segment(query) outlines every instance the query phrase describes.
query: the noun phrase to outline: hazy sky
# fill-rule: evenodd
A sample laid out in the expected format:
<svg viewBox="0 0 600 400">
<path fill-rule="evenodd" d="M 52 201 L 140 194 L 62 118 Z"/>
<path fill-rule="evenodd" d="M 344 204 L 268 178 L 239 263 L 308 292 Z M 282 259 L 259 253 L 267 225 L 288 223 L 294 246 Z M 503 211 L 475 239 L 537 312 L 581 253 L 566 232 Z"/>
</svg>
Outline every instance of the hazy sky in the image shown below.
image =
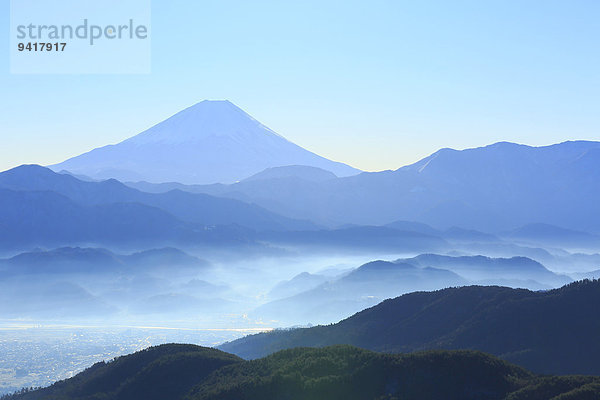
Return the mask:
<svg viewBox="0 0 600 400">
<path fill-rule="evenodd" d="M 280 134 L 317 154 L 367 170 L 394 169 L 422 158 L 441 147 L 468 148 L 504 140 L 539 145 L 574 139 L 600 140 L 600 0 L 439 1 L 226 1 L 154 0 L 152 6 L 152 73 L 147 75 L 10 75 L 7 40 L 0 40 L 3 66 L 0 77 L 0 170 L 24 163 L 52 164 L 99 146 L 118 142 L 203 99 L 228 99 Z M 9 35 L 9 3 L 2 1 L 0 25 L 4 34 Z"/>
</svg>

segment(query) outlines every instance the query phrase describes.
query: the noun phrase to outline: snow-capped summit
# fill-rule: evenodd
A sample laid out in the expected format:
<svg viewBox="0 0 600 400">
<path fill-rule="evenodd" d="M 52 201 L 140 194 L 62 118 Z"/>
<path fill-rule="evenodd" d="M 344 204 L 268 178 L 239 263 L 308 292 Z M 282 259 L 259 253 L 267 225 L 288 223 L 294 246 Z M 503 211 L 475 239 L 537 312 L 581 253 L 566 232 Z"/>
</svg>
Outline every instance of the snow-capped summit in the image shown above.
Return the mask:
<svg viewBox="0 0 600 400">
<path fill-rule="evenodd" d="M 321 168 L 340 176 L 354 175 L 359 171 L 347 165 L 326 159 L 298 146 L 266 127 L 229 101 L 211 101 L 205 100 L 182 111 L 147 130 L 118 144 L 102 147 L 50 167 L 56 171 L 64 170 L 98 179 L 114 178 L 124 181 L 175 182 L 190 184 L 229 183 L 244 179 L 268 168 L 292 165 L 303 165 Z"/>
<path fill-rule="evenodd" d="M 221 137 L 228 137 L 238 140 L 249 140 L 262 135 L 283 138 L 253 118 L 228 100 L 204 100 L 176 114 L 159 124 L 125 141 L 133 143 L 138 145 L 152 143 L 175 144 L 182 143 L 198 142 L 212 136 Z"/>
</svg>

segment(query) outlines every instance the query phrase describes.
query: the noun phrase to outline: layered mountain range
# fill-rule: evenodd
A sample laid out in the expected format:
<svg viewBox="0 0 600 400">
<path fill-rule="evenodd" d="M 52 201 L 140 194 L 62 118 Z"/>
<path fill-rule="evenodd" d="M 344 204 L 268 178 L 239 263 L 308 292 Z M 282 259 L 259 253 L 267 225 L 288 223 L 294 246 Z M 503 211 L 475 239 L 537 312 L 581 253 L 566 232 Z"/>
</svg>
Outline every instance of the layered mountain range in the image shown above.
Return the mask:
<svg viewBox="0 0 600 400">
<path fill-rule="evenodd" d="M 528 224 L 548 224 L 576 231 L 600 233 L 600 219 L 595 200 L 600 194 L 600 142 L 577 141 L 539 147 L 503 142 L 484 147 L 464 150 L 442 149 L 415 163 L 392 171 L 365 173 L 346 165 L 328 160 L 298 146 L 269 129 L 228 101 L 204 101 L 182 111 L 151 128 L 120 143 L 96 149 L 51 167 L 54 171 L 70 173 L 81 178 L 98 180 L 114 178 L 145 192 L 166 192 L 174 189 L 231 198 L 259 205 L 271 211 L 291 218 L 308 220 L 331 227 L 347 224 L 380 225 L 399 220 L 423 222 L 438 228 L 448 229 L 454 226 L 494 233 L 509 231 Z"/>
<path fill-rule="evenodd" d="M 307 218 L 323 224 L 386 224 L 396 220 L 415 221 L 446 229 L 455 226 L 487 232 L 503 232 L 531 223 L 545 223 L 571 229 L 600 233 L 600 220 L 595 199 L 600 195 L 600 142 L 564 142 L 546 147 L 533 147 L 509 143 L 497 143 L 489 146 L 459 151 L 450 149 L 443 149 L 416 163 L 396 170 L 361 174 L 349 177 L 318 181 L 301 178 L 274 178 L 239 182 L 231 185 L 194 186 L 179 189 L 242 199 L 256 203 L 282 214 L 298 218 Z"/>
<path fill-rule="evenodd" d="M 67 174 L 58 174 L 46 168 L 33 165 L 24 165 L 0 174 L 0 235 L 3 247 L 33 245 L 58 245 L 91 243 L 148 245 L 155 244 L 207 244 L 238 243 L 246 241 L 245 229 L 260 230 L 279 230 L 314 229 L 315 225 L 308 221 L 300 221 L 278 215 L 259 206 L 232 199 L 215 197 L 210 195 L 190 193 L 177 190 L 160 194 L 146 193 L 128 187 L 113 179 L 99 182 L 84 181 Z"/>
</svg>

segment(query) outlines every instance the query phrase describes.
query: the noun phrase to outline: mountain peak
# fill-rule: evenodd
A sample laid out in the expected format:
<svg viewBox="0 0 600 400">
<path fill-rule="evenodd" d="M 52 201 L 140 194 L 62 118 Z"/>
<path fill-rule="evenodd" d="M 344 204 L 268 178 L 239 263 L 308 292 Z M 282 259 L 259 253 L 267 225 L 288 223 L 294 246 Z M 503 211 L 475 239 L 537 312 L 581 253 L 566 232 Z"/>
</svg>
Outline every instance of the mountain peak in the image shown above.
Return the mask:
<svg viewBox="0 0 600 400">
<path fill-rule="evenodd" d="M 443 148 L 420 160 L 413 164 L 402 167 L 396 171 L 408 171 L 421 173 L 425 172 L 442 171 L 452 175 L 459 174 L 459 170 L 466 171 L 470 174 L 485 172 L 480 168 L 471 168 L 477 163 L 488 168 L 492 165 L 506 170 L 511 169 L 518 169 L 534 160 L 533 164 L 545 162 L 550 162 L 557 168 L 567 162 L 571 162 L 585 156 L 591 152 L 600 151 L 600 142 L 586 141 L 569 141 L 551 145 L 539 146 L 534 146 L 504 141 L 484 146 L 459 150 L 448 148 Z"/>
<path fill-rule="evenodd" d="M 243 110 L 228 100 L 224 99 L 225 100 L 203 100 L 188 107 L 176 114 L 175 115 L 182 113 L 191 112 L 200 113 L 207 112 L 216 113 L 212 115 L 220 115 L 217 113 L 241 113 L 247 115 Z"/>
<path fill-rule="evenodd" d="M 34 184 L 43 183 L 55 180 L 55 177 L 62 177 L 62 175 L 57 174 L 50 169 L 34 164 L 24 164 L 0 173 L 0 187 L 15 189 L 20 189 L 19 185 L 25 181 Z M 65 174 L 65 179 L 67 180 L 76 179 Z"/>
<path fill-rule="evenodd" d="M 329 171 L 320 168 L 302 165 L 289 165 L 291 166 L 272 167 L 258 173 L 244 180 L 244 182 L 275 179 L 295 178 L 315 182 L 321 182 L 336 178 L 336 175 Z"/>
<path fill-rule="evenodd" d="M 125 141 L 125 143 L 131 143 L 137 145 L 152 143 L 175 144 L 195 142 L 211 137 L 229 137 L 235 140 L 246 140 L 263 136 L 273 136 L 283 139 L 282 137 L 263 125 L 234 104 L 227 100 L 204 100 L 177 113 L 166 120 L 139 134 Z"/>
<path fill-rule="evenodd" d="M 42 173 L 55 174 L 51 170 L 45 167 L 41 166 L 37 164 L 23 164 L 3 172 L 4 175 L 15 174 L 13 175 L 22 174 L 27 174 L 31 173 L 34 174 L 38 173 Z"/>
<path fill-rule="evenodd" d="M 292 165 L 302 165 L 320 168 L 341 177 L 353 175 L 361 172 L 347 165 L 329 160 L 302 148 L 282 137 L 227 100 L 205 100 L 189 107 L 141 133 L 115 145 L 101 147 L 51 167 L 56 171 L 65 170 L 77 175 L 84 175 L 94 179 L 115 178 L 122 181 L 145 181 L 154 183 L 173 182 L 192 184 L 232 183 L 242 180 L 268 168 Z"/>
</svg>

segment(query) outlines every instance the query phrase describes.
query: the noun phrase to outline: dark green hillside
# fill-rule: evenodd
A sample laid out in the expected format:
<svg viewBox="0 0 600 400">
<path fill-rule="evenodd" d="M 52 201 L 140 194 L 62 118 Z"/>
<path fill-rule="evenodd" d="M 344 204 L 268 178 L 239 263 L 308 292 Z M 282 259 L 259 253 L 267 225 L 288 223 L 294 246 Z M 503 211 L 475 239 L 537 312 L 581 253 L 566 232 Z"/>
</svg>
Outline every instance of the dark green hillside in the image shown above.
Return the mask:
<svg viewBox="0 0 600 400">
<path fill-rule="evenodd" d="M 227 367 L 214 374 L 192 392 L 188 399 L 201 400 L 218 400 L 283 399 L 295 400 L 312 399 L 342 399 L 346 400 L 381 399 L 503 399 L 509 393 L 521 387 L 532 378 L 531 374 L 524 370 L 482 353 L 474 352 L 431 352 L 406 355 L 392 355 L 380 354 L 348 346 L 335 346 L 322 349 L 297 348 L 283 351 L 262 359 Z"/>
<path fill-rule="evenodd" d="M 15 397 L 19 399 L 28 400 L 46 399 L 51 400 L 75 399 L 148 400 L 176 399 L 181 397 L 195 385 L 212 372 L 224 366 L 243 361 L 236 356 L 213 349 L 192 345 L 170 344 L 150 348 L 133 354 L 121 357 L 107 363 L 98 363 L 70 379 L 56 383 L 50 387 Z"/>
<path fill-rule="evenodd" d="M 265 333 L 246 337 L 219 347 L 245 358 L 257 358 L 283 349 L 297 347 L 318 347 L 339 344 L 347 344 L 381 352 L 406 352 L 430 349 L 473 349 L 490 353 L 539 373 L 560 374 L 589 374 L 600 375 L 600 316 L 597 312 L 597 306 L 600 302 L 600 281 L 580 281 L 546 293 L 519 289 L 474 286 L 446 289 L 433 292 L 416 292 L 385 301 L 334 325 Z"/>
<path fill-rule="evenodd" d="M 433 351 L 408 354 L 390 354 L 376 353 L 350 346 L 337 346 L 322 348 L 299 348 L 282 351 L 262 359 L 251 361 L 243 361 L 232 355 L 215 350 L 191 345 L 163 345 L 120 358 L 107 364 L 99 363 L 71 379 L 60 382 L 48 388 L 8 397 L 12 400 L 116 400 L 157 399 L 180 400 L 387 400 L 557 400 L 576 400 L 597 399 L 600 394 L 600 378 L 579 376 L 567 377 L 539 377 L 521 368 L 484 353 L 472 351 Z"/>
</svg>

